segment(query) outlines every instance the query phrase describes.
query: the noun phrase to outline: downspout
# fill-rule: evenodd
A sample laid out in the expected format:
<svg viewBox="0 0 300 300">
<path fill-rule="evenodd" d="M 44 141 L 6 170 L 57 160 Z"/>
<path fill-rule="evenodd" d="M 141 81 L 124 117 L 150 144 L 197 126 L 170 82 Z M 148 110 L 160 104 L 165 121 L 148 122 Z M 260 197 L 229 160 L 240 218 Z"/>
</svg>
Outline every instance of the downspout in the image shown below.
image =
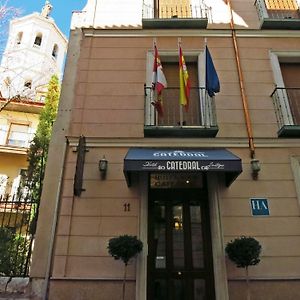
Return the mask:
<svg viewBox="0 0 300 300">
<path fill-rule="evenodd" d="M 63 156 L 64 158 L 61 167 L 59 175 L 59 180 L 57 189 L 56 194 L 55 205 L 53 223 L 52 222 L 50 241 L 50 246 L 49 244 L 50 249 L 47 262 L 45 278 L 44 283 L 44 287 L 42 293 L 42 298 L 43 300 L 47 300 L 48 298 L 48 288 L 49 284 L 50 274 L 52 263 L 52 259 L 54 247 L 55 235 L 57 226 L 58 216 L 59 207 L 61 190 L 63 174 L 64 170 L 65 163 L 66 151 L 68 142 L 66 139 L 63 150 Z"/>
<path fill-rule="evenodd" d="M 244 113 L 246 124 L 248 138 L 250 153 L 250 157 L 253 158 L 255 157 L 255 148 L 253 138 L 253 133 L 251 121 L 250 119 L 248 103 L 247 97 L 245 91 L 243 75 L 241 66 L 240 61 L 239 51 L 237 43 L 236 32 L 234 27 L 233 10 L 232 12 L 231 0 L 227 0 L 227 4 L 230 12 L 230 27 L 232 34 L 232 39 L 234 48 L 235 56 L 237 67 L 238 72 L 240 89 L 241 93 L 244 112 Z"/>
</svg>

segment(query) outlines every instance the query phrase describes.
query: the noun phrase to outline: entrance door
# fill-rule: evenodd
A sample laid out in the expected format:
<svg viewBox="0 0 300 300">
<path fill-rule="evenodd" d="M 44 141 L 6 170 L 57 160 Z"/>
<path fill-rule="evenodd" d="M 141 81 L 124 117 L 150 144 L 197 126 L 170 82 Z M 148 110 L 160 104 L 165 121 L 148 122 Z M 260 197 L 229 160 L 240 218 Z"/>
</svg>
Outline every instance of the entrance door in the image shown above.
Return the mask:
<svg viewBox="0 0 300 300">
<path fill-rule="evenodd" d="M 148 259 L 148 300 L 215 300 L 211 243 L 210 235 L 209 216 L 207 196 L 207 192 L 202 189 L 150 189 L 149 207 L 148 246 L 149 246 Z"/>
</svg>

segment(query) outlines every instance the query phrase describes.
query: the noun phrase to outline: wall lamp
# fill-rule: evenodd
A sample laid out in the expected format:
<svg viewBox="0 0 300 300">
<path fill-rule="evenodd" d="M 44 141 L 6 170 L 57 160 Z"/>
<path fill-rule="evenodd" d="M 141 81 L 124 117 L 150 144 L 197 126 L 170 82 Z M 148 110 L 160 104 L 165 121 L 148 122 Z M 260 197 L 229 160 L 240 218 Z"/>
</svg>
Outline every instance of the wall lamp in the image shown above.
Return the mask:
<svg viewBox="0 0 300 300">
<path fill-rule="evenodd" d="M 257 180 L 258 178 L 258 173 L 259 173 L 261 169 L 260 162 L 258 159 L 252 159 L 251 162 L 252 176 L 253 180 Z"/>
<path fill-rule="evenodd" d="M 99 160 L 99 170 L 101 175 L 101 179 L 104 180 L 106 177 L 107 169 L 108 165 L 108 161 L 106 159 L 104 155 L 103 158 Z"/>
</svg>

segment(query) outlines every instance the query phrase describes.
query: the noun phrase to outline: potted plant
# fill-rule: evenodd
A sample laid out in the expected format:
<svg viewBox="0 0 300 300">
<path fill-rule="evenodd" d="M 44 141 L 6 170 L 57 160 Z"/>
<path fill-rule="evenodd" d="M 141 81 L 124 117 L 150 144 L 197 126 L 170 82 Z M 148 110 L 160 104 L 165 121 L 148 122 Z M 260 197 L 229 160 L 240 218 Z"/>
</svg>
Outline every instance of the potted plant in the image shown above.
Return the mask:
<svg viewBox="0 0 300 300">
<path fill-rule="evenodd" d="M 227 244 L 225 250 L 230 260 L 234 262 L 238 268 L 245 268 L 246 275 L 247 293 L 247 299 L 250 300 L 250 292 L 248 272 L 248 267 L 250 266 L 257 265 L 260 261 L 261 246 L 259 242 L 255 238 L 242 236 L 231 241 Z"/>
<path fill-rule="evenodd" d="M 121 236 L 109 239 L 108 250 L 109 254 L 115 259 L 120 259 L 123 261 L 124 265 L 124 275 L 123 282 L 122 295 L 122 299 L 125 300 L 125 288 L 126 280 L 127 266 L 131 258 L 132 258 L 136 257 L 138 253 L 142 251 L 143 245 L 143 243 L 135 236 L 125 235 L 121 235 Z"/>
</svg>

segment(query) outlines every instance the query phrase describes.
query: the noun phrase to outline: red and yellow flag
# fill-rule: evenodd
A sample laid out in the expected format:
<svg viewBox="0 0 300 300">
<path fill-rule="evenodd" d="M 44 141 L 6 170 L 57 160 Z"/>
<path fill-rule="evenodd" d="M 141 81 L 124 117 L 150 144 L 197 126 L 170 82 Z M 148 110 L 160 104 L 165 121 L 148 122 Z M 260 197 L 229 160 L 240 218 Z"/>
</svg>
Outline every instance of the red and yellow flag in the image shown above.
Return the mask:
<svg viewBox="0 0 300 300">
<path fill-rule="evenodd" d="M 155 100 L 151 103 L 156 109 L 158 113 L 158 116 L 161 117 L 163 116 L 163 110 L 162 93 L 163 89 L 167 87 L 167 82 L 165 76 L 163 72 L 163 69 L 158 52 L 156 45 L 154 45 L 154 59 L 153 68 L 152 83 L 152 87 L 154 91 L 156 91 L 157 96 Z"/>
<path fill-rule="evenodd" d="M 190 88 L 190 82 L 188 72 L 182 52 L 181 46 L 179 46 L 179 81 L 180 89 L 179 100 L 181 105 L 184 106 L 186 111 L 188 111 L 189 106 Z"/>
</svg>

